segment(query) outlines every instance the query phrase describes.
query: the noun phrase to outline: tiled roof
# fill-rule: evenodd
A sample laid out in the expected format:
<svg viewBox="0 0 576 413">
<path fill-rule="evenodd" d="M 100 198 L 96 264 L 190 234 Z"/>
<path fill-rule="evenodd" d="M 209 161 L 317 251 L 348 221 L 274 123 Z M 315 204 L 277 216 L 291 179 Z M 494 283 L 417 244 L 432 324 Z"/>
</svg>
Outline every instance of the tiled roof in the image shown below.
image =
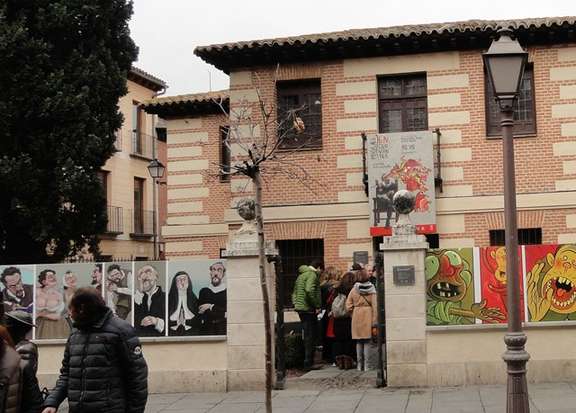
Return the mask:
<svg viewBox="0 0 576 413">
<path fill-rule="evenodd" d="M 425 24 L 349 30 L 278 38 L 235 42 L 196 47 L 194 53 L 206 61 L 224 70 L 234 66 L 234 61 L 224 61 L 224 55 L 232 54 L 236 55 L 240 52 L 264 52 L 269 53 L 280 48 L 284 50 L 293 48 L 314 47 L 327 49 L 334 46 L 344 47 L 348 44 L 358 45 L 363 42 L 385 41 L 406 39 L 417 40 L 426 40 L 426 38 L 439 38 L 460 35 L 480 36 L 493 33 L 502 28 L 508 28 L 516 32 L 520 31 L 564 28 L 568 28 L 573 34 L 576 23 L 576 16 L 559 17 L 532 18 L 508 20 L 472 20 L 456 22 Z M 426 43 L 423 47 L 430 47 Z"/>
<path fill-rule="evenodd" d="M 209 92 L 192 94 L 188 94 L 172 96 L 163 96 L 152 99 L 145 102 L 145 106 L 160 105 L 165 105 L 179 103 L 209 102 L 213 101 L 217 101 L 221 99 L 225 100 L 229 98 L 229 90 L 224 90 Z"/>
<path fill-rule="evenodd" d="M 229 90 L 221 90 L 219 91 L 171 96 L 163 96 L 148 100 L 143 105 L 146 112 L 159 115 L 161 117 L 198 116 L 212 114 L 220 114 L 229 109 Z"/>
<path fill-rule="evenodd" d="M 204 46 L 200 46 L 195 49 L 195 54 L 200 54 L 205 51 L 235 49 L 247 49 L 266 46 L 284 46 L 300 44 L 348 40 L 362 40 L 414 36 L 423 36 L 433 34 L 448 34 L 458 32 L 473 32 L 490 30 L 494 31 L 503 28 L 509 28 L 514 30 L 520 28 L 561 26 L 566 23 L 572 25 L 576 23 L 576 16 L 564 17 L 535 18 L 515 20 L 472 20 L 456 22 L 396 26 L 379 28 L 355 29 L 332 32 L 277 38 L 235 42 Z"/>
<path fill-rule="evenodd" d="M 167 88 L 167 84 L 162 80 L 143 70 L 134 66 L 131 67 L 128 78 L 135 81 L 139 83 L 144 83 L 144 86 L 150 87 L 154 90 L 158 91 Z"/>
</svg>

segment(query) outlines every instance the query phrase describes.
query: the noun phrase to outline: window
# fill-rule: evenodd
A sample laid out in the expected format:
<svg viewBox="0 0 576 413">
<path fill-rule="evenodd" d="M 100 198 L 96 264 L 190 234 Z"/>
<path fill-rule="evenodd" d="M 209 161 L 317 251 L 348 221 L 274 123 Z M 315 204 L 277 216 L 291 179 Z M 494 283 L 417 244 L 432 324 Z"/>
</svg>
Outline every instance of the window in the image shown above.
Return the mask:
<svg viewBox="0 0 576 413">
<path fill-rule="evenodd" d="M 279 147 L 283 149 L 298 149 L 321 148 L 322 144 L 322 126 L 321 83 L 319 79 L 316 80 L 294 81 L 279 82 L 277 85 L 277 113 L 279 125 L 278 135 L 283 137 L 283 141 Z M 299 134 L 294 130 L 292 120 L 290 117 L 291 112 L 296 110 L 296 115 L 301 118 L 304 124 L 305 128 L 303 132 Z"/>
<path fill-rule="evenodd" d="M 134 178 L 134 227 L 133 232 L 139 234 L 144 234 L 144 193 L 145 179 L 139 178 Z"/>
<path fill-rule="evenodd" d="M 229 127 L 220 127 L 220 167 L 221 171 L 220 176 L 220 182 L 230 182 L 230 175 L 226 172 L 230 172 L 231 159 L 231 152 L 228 139 Z"/>
<path fill-rule="evenodd" d="M 281 276 L 283 280 L 283 294 L 285 307 L 293 307 L 291 297 L 295 282 L 298 275 L 298 268 L 302 265 L 310 265 L 315 260 L 323 260 L 324 254 L 324 245 L 322 239 L 305 239 L 303 240 L 285 240 L 277 241 L 280 255 L 282 258 L 282 271 Z"/>
<path fill-rule="evenodd" d="M 108 203 L 108 192 L 109 184 L 108 186 L 109 177 L 109 173 L 110 172 L 102 170 L 98 172 L 98 178 L 101 184 L 102 190 L 107 205 Z"/>
<path fill-rule="evenodd" d="M 529 245 L 542 244 L 542 228 L 527 228 L 525 229 L 518 229 L 518 245 Z M 505 246 L 505 230 L 500 229 L 498 230 L 489 230 L 490 242 L 491 246 Z"/>
<path fill-rule="evenodd" d="M 536 133 L 536 125 L 534 95 L 533 66 L 526 66 L 520 88 L 520 93 L 514 105 L 514 135 L 527 135 Z M 486 120 L 486 126 L 487 136 L 501 136 L 501 127 L 500 122 L 501 118 L 500 111 L 498 104 L 495 100 L 491 83 L 486 73 L 485 74 Z"/>
<path fill-rule="evenodd" d="M 144 145 L 143 139 L 144 125 L 144 115 L 142 107 L 139 102 L 133 100 L 132 105 L 132 152 L 138 154 L 142 154 Z"/>
<path fill-rule="evenodd" d="M 426 76 L 423 74 L 406 76 L 384 77 L 379 78 L 378 83 L 379 109 L 379 132 L 384 133 L 428 130 L 427 101 Z"/>
</svg>

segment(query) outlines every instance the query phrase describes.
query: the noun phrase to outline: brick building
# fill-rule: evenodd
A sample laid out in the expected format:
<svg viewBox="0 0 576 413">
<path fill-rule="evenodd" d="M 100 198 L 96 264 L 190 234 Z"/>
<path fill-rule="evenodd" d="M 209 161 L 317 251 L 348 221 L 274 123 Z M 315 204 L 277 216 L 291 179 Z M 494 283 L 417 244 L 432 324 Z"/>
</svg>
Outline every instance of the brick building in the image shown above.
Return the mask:
<svg viewBox="0 0 576 413">
<path fill-rule="evenodd" d="M 435 143 L 437 186 L 437 233 L 429 236 L 430 245 L 442 247 L 479 246 L 503 243 L 502 151 L 497 108 L 488 95 L 482 57 L 499 27 L 510 27 L 530 56 L 516 113 L 516 165 L 520 237 L 520 243 L 576 243 L 576 17 L 496 21 L 478 21 L 358 30 L 198 47 L 194 53 L 230 75 L 230 90 L 211 93 L 157 98 L 147 102 L 146 110 L 168 120 L 168 219 L 163 231 L 168 259 L 220 256 L 230 230 L 240 222 L 233 208 L 238 198 L 252 192 L 245 178 L 218 179 L 216 165 L 231 155 L 222 146 L 222 128 L 229 124 L 217 100 L 233 114 L 240 105 L 251 104 L 253 113 L 257 113 L 258 92 L 266 104 L 311 102 L 305 118 L 316 134 L 315 146 L 293 154 L 292 161 L 304 166 L 311 177 L 307 185 L 279 176 L 267 181 L 264 193 L 264 210 L 267 236 L 277 241 L 288 269 L 321 255 L 329 266 L 349 267 L 355 250 L 372 252 L 373 242 L 369 234 L 369 207 L 364 189 L 361 133 L 439 129 L 440 135 Z"/>
</svg>

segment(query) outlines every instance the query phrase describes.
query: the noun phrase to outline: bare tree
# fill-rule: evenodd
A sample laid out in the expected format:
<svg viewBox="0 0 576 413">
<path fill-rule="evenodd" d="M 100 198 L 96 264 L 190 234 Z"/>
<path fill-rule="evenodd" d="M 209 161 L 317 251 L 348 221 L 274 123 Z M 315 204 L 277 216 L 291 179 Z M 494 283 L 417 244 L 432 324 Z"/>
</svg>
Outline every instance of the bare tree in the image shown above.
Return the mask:
<svg viewBox="0 0 576 413">
<path fill-rule="evenodd" d="M 265 341 L 266 413 L 272 413 L 271 393 L 272 389 L 272 334 L 274 330 L 271 321 L 269 293 L 265 267 L 266 262 L 264 225 L 262 209 L 263 187 L 271 177 L 281 175 L 297 181 L 313 191 L 312 183 L 316 182 L 302 165 L 290 161 L 291 155 L 310 146 L 310 137 L 305 136 L 306 127 L 299 114 L 307 109 L 305 105 L 285 110 L 280 119 L 276 115 L 276 105 L 266 102 L 257 86 L 257 100 L 255 104 L 242 100 L 227 112 L 222 100 L 216 102 L 229 118 L 229 126 L 224 142 L 231 155 L 230 165 L 216 164 L 219 176 L 245 176 L 253 185 L 255 194 L 255 217 L 259 251 L 259 272 L 262 297 L 266 339 Z"/>
</svg>

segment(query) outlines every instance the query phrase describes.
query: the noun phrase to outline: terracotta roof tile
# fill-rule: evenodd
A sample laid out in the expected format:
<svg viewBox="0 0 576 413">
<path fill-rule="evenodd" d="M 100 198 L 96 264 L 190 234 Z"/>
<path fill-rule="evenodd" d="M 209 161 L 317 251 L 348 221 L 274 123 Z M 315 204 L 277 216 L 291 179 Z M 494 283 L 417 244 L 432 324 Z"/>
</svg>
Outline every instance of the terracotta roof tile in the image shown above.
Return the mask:
<svg viewBox="0 0 576 413">
<path fill-rule="evenodd" d="M 229 90 L 224 90 L 209 92 L 192 94 L 188 94 L 172 96 L 164 96 L 151 99 L 143 103 L 146 106 L 161 105 L 167 105 L 179 103 L 193 103 L 208 102 L 217 101 L 221 99 L 226 101 L 229 97 Z"/>
<path fill-rule="evenodd" d="M 357 29 L 305 35 L 246 41 L 234 42 L 197 47 L 194 52 L 199 55 L 204 52 L 223 51 L 234 49 L 248 49 L 266 46 L 287 46 L 307 43 L 328 42 L 334 42 L 346 40 L 367 40 L 371 39 L 416 36 L 422 36 L 434 34 L 442 34 L 472 32 L 496 31 L 501 28 L 509 28 L 513 30 L 522 28 L 559 26 L 565 24 L 576 25 L 576 16 L 568 16 L 566 17 L 553 17 L 504 20 L 473 20 L 453 22 L 398 26 L 375 28 Z"/>
</svg>

